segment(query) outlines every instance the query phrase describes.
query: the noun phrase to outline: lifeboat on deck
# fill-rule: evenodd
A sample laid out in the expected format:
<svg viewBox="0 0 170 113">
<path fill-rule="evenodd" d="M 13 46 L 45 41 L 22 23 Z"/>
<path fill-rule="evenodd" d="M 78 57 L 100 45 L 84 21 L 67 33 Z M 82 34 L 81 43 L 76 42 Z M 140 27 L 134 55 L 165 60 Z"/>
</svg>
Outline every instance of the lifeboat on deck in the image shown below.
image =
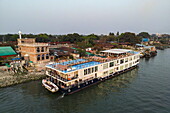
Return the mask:
<svg viewBox="0 0 170 113">
<path fill-rule="evenodd" d="M 55 91 L 56 93 L 59 89 L 55 84 L 51 82 L 44 79 L 42 80 L 42 84 L 45 88 L 54 93 Z"/>
</svg>

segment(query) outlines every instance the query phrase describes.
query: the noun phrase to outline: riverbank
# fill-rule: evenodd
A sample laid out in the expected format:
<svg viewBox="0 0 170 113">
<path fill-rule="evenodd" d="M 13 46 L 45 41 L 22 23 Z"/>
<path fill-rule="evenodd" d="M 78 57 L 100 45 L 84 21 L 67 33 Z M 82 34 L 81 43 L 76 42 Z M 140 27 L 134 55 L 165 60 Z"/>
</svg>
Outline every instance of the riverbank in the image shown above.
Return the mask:
<svg viewBox="0 0 170 113">
<path fill-rule="evenodd" d="M 0 71 L 0 88 L 5 87 L 6 87 L 22 83 L 35 80 L 39 80 L 40 79 L 45 78 L 45 74 L 44 70 L 43 72 L 31 72 L 27 74 L 22 74 L 18 75 L 14 74 L 16 75 L 12 74 L 11 74 L 8 72 Z"/>
</svg>

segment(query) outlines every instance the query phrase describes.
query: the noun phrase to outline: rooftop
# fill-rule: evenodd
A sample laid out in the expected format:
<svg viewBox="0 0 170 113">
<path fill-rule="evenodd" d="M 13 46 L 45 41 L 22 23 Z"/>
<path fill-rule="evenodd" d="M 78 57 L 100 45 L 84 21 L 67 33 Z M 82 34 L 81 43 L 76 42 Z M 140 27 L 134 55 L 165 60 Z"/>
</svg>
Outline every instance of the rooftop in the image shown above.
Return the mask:
<svg viewBox="0 0 170 113">
<path fill-rule="evenodd" d="M 16 55 L 16 53 L 10 46 L 6 46 L 4 47 L 0 47 L 0 56 L 5 56 L 12 55 Z"/>
<path fill-rule="evenodd" d="M 133 50 L 125 49 L 111 49 L 109 50 L 105 50 L 100 52 L 110 53 L 117 54 L 127 53 Z"/>
<path fill-rule="evenodd" d="M 102 63 L 95 61 L 90 61 L 90 62 L 84 59 L 78 59 L 76 60 L 68 61 L 60 63 L 56 63 L 47 65 L 47 67 L 53 68 L 61 71 L 64 73 L 75 71 L 81 69 L 92 66 L 94 66 Z M 72 64 L 74 65 L 71 65 Z"/>
<path fill-rule="evenodd" d="M 88 57 L 85 57 L 81 59 L 71 60 L 65 61 L 67 60 L 60 60 L 60 62 L 56 63 L 49 63 L 49 64 L 45 66 L 51 68 L 52 68 L 60 71 L 64 73 L 66 73 L 74 71 L 85 68 L 92 66 L 93 66 L 103 63 L 111 61 L 119 58 L 123 58 L 131 55 L 138 54 L 139 54 L 139 52 L 131 51 L 133 50 L 123 49 L 113 49 L 109 50 L 106 50 L 101 52 L 112 53 L 116 53 L 116 56 L 100 56 L 96 55 Z M 122 53 L 129 53 L 127 54 L 120 54 Z"/>
<path fill-rule="evenodd" d="M 41 46 L 49 46 L 48 43 L 18 43 L 18 45 L 27 46 L 34 46 L 32 47 Z"/>
</svg>

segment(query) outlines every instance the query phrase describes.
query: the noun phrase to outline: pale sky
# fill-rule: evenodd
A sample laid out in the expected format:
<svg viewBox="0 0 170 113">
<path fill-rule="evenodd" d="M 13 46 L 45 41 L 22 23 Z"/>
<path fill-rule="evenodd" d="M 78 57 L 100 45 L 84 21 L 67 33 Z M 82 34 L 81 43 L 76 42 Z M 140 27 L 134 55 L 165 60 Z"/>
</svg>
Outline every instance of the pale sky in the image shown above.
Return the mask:
<svg viewBox="0 0 170 113">
<path fill-rule="evenodd" d="M 82 34 L 92 34 L 90 33 L 99 34 L 107 34 L 110 32 L 116 33 L 117 31 L 122 32 L 133 32 L 138 33 L 144 31 L 151 33 L 170 33 L 170 0 L 0 0 L 0 34 L 13 33 L 18 33 L 19 29 L 24 33 L 38 33 L 59 34 L 63 34 L 74 33 L 74 32 Z"/>
</svg>

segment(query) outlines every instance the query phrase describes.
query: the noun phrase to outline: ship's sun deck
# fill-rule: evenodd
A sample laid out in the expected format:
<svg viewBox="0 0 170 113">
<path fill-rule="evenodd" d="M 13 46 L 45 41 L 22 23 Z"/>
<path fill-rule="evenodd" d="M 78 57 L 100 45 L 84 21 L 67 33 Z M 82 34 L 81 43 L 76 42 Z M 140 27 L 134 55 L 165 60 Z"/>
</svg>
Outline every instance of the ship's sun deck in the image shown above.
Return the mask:
<svg viewBox="0 0 170 113">
<path fill-rule="evenodd" d="M 55 63 L 47 65 L 47 67 L 54 68 L 52 69 L 57 69 L 63 72 L 64 73 L 65 73 L 69 72 L 74 71 L 88 67 L 93 66 L 100 64 L 102 63 L 95 61 L 90 61 L 86 59 L 78 59 L 76 60 L 67 61 L 59 63 Z"/>
<path fill-rule="evenodd" d="M 79 70 L 77 69 L 82 69 L 87 67 L 94 66 L 102 63 L 94 61 L 89 61 L 91 62 L 82 63 L 75 65 L 74 65 L 70 68 L 72 68 L 72 71 Z M 68 71 L 68 68 L 67 70 L 62 71 L 65 73 L 69 72 Z"/>
<path fill-rule="evenodd" d="M 121 58 L 127 57 L 135 54 L 138 54 L 138 52 L 130 51 L 132 50 L 121 49 L 121 52 L 120 49 L 112 49 L 110 50 L 101 51 L 101 54 L 99 55 L 92 56 L 79 59 L 73 60 L 63 60 L 57 63 L 54 63 L 46 65 L 46 67 L 52 68 L 60 71 L 64 73 L 66 73 L 74 71 L 85 68 L 92 66 L 93 66 L 106 62 Z"/>
<path fill-rule="evenodd" d="M 85 59 L 75 59 L 77 60 L 66 61 L 60 62 L 62 63 L 58 63 L 56 64 L 64 65 L 77 64 L 75 63 L 85 62 L 87 60 Z"/>
</svg>

